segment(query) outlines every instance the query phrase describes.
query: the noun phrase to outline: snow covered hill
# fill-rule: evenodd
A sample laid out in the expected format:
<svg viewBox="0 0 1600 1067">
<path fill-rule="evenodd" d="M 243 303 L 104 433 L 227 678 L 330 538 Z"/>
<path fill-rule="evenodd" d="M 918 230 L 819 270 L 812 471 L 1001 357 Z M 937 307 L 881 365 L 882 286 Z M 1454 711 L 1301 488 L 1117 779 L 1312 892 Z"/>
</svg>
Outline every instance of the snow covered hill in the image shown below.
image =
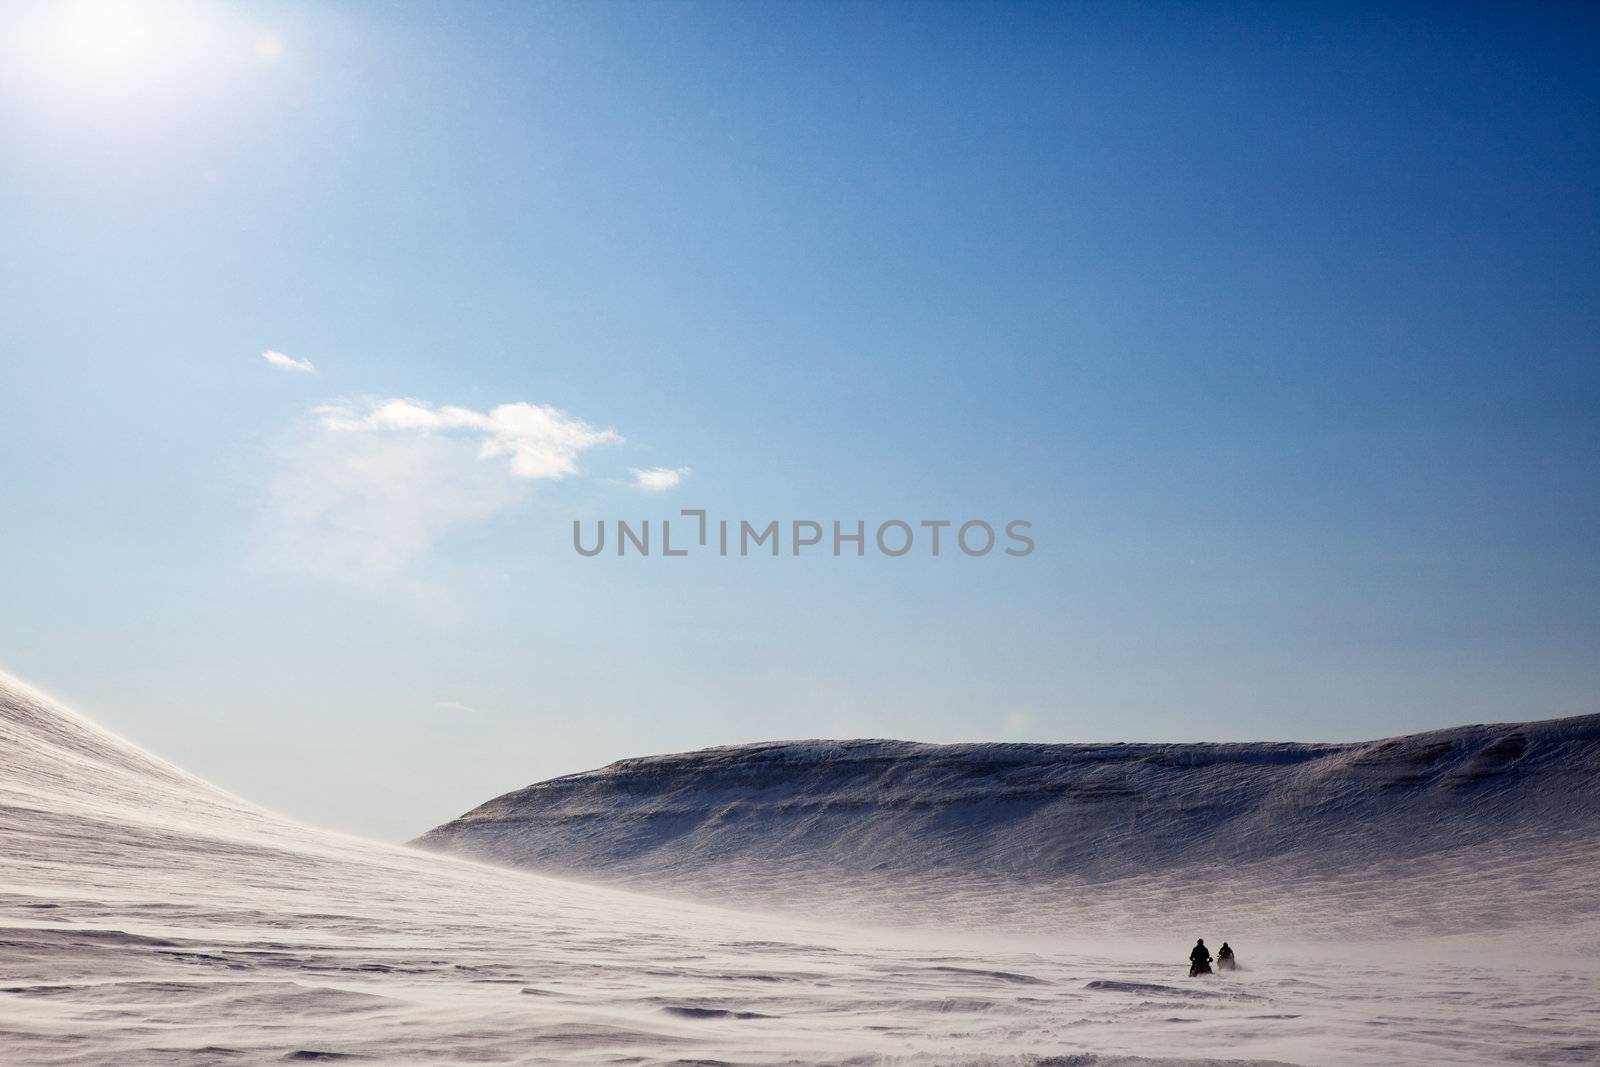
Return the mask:
<svg viewBox="0 0 1600 1067">
<path fill-rule="evenodd" d="M 1048 903 L 1056 929 L 1017 935 L 1043 902 L 1014 877 L 964 899 L 944 894 L 945 926 L 919 912 L 916 930 L 862 924 L 880 890 L 811 882 L 811 891 L 860 905 L 850 925 L 723 910 L 518 872 L 312 829 L 269 814 L 145 753 L 0 673 L 0 1063 L 11 1064 L 203 1065 L 342 1060 L 426 1064 L 962 1064 L 1105 1067 L 1277 1064 L 1579 1064 L 1600 1053 L 1600 974 L 1592 949 L 1592 852 L 1573 860 L 1566 882 L 1546 857 L 1499 907 L 1510 913 L 1545 892 L 1576 900 L 1569 922 L 1521 925 L 1511 937 L 1398 938 L 1392 911 L 1367 914 L 1364 941 L 1334 946 L 1290 942 L 1270 933 L 1255 914 L 1213 913 L 1215 902 L 1181 881 L 1151 879 L 1136 890 L 1143 920 L 1098 943 L 1074 927 L 1109 898 L 1058 893 Z M 1202 981 L 1184 978 L 1184 956 L 1197 931 L 1234 940 L 1248 969 Z M 1495 888 L 1439 860 L 1437 882 L 1414 895 L 1419 909 L 1445 889 L 1462 926 L 1476 921 L 1460 902 Z M 703 898 L 738 896 L 732 883 L 710 873 L 697 884 Z M 1289 881 L 1266 888 L 1294 900 L 1301 888 Z"/>
<path fill-rule="evenodd" d="M 1596 873 L 1591 857 L 1600 853 L 1600 715 L 1523 724 L 1465 727 L 1359 744 L 933 745 L 886 741 L 771 743 L 627 760 L 509 792 L 420 837 L 421 847 L 541 870 L 571 872 L 660 889 L 716 881 L 773 903 L 810 895 L 791 891 L 816 876 L 917 887 L 928 897 L 1008 880 L 1026 887 L 1113 885 L 1130 902 L 1153 877 L 1245 893 L 1236 906 L 1270 907 L 1279 894 L 1251 903 L 1251 890 L 1299 878 L 1310 893 L 1374 901 L 1387 887 L 1411 877 L 1438 883 L 1435 899 L 1452 903 L 1431 916 L 1442 929 L 1493 928 L 1526 916 L 1569 914 L 1571 867 Z M 1410 896 L 1396 905 L 1398 924 L 1428 923 L 1430 916 Z M 1316 917 L 1336 930 L 1348 907 Z"/>
</svg>

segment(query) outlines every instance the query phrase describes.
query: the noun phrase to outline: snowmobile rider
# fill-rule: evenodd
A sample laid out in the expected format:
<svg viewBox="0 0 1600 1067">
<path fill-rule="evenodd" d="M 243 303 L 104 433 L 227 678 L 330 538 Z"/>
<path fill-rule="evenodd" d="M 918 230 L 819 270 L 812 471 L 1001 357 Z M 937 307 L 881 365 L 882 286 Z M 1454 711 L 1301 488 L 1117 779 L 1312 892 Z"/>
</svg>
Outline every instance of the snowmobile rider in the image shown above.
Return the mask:
<svg viewBox="0 0 1600 1067">
<path fill-rule="evenodd" d="M 1235 967 L 1235 961 L 1234 952 L 1226 941 L 1221 946 L 1217 953 L 1216 958 L 1217 965 L 1219 970 L 1233 970 Z"/>
<path fill-rule="evenodd" d="M 1191 966 L 1190 977 L 1211 973 L 1210 964 L 1212 956 L 1202 939 L 1198 939 L 1190 954 Z"/>
</svg>

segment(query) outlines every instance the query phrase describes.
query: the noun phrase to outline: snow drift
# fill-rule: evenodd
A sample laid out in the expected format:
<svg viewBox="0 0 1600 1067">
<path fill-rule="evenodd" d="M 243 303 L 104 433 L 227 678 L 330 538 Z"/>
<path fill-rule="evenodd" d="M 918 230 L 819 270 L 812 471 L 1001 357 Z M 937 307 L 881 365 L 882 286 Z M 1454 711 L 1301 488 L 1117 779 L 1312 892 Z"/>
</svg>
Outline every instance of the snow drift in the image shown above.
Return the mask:
<svg viewBox="0 0 1600 1067">
<path fill-rule="evenodd" d="M 1323 950 L 1271 941 L 1243 914 L 1205 932 L 1233 938 L 1250 970 L 1204 982 L 1184 981 L 1184 957 L 1200 918 L 1184 885 L 1147 886 L 1146 905 L 1165 907 L 1160 918 L 1098 946 L 1070 936 L 973 934 L 1027 898 L 1015 880 L 969 902 L 962 930 L 924 929 L 911 933 L 718 910 L 496 868 L 307 828 L 258 809 L 124 742 L 0 673 L 0 1059 L 9 1064 L 210 1064 L 345 1060 L 391 1063 L 590 1063 L 1130 1065 L 1588 1063 L 1600 1048 L 1592 1011 L 1600 988 L 1581 924 L 1518 929 L 1515 955 L 1489 967 L 1496 942 L 1477 938 L 1463 954 L 1442 941 Z M 1095 905 L 1067 895 L 1050 902 L 1058 921 Z M 1578 897 L 1590 896 L 1593 868 L 1584 861 Z M 708 876 L 701 895 L 722 895 L 729 884 Z"/>
<path fill-rule="evenodd" d="M 1359 744 L 917 744 L 893 741 L 814 741 L 750 745 L 620 761 L 602 769 L 546 781 L 496 798 L 417 839 L 422 847 L 540 870 L 574 873 L 661 888 L 713 880 L 779 903 L 814 876 L 914 887 L 924 898 L 978 883 L 1012 882 L 1024 888 L 1113 885 L 1128 899 L 1155 880 L 1246 890 L 1298 881 L 1303 892 L 1378 895 L 1410 877 L 1435 882 L 1440 924 L 1455 931 L 1496 927 L 1532 915 L 1568 915 L 1586 895 L 1571 885 L 1571 864 L 1588 871 L 1600 840 L 1600 715 L 1523 724 L 1471 726 Z M 1428 920 L 1409 892 L 1391 910 L 1400 926 Z M 1340 907 L 1325 922 L 1351 917 Z"/>
<path fill-rule="evenodd" d="M 1024 957 L 955 953 L 930 963 L 927 950 L 852 937 L 847 947 L 836 932 L 665 902 L 471 864 L 304 827 L 266 813 L 116 738 L 19 682 L 0 673 L 0 1060 L 8 1064 L 206 1064 L 348 1059 L 416 1063 L 658 1063 L 718 1059 L 741 1063 L 844 1062 L 893 1054 L 909 1061 L 1037 1062 L 1032 1050 L 1085 1050 L 1083 1040 L 1052 1034 L 1049 1018 L 1028 1011 L 1024 988 L 981 975 L 1042 962 Z M 1090 1062 L 1128 1063 L 1120 1054 Z"/>
</svg>

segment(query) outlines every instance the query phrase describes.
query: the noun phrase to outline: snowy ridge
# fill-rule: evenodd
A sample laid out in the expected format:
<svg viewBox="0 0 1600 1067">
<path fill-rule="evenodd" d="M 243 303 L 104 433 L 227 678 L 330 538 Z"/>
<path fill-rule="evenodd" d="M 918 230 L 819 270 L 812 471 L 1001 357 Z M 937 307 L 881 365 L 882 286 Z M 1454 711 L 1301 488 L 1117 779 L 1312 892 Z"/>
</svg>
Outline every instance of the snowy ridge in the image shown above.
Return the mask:
<svg viewBox="0 0 1600 1067">
<path fill-rule="evenodd" d="M 558 778 L 498 797 L 419 838 L 422 847 L 504 863 L 664 888 L 714 877 L 773 902 L 813 876 L 917 885 L 925 895 L 1008 879 L 1025 887 L 1115 884 L 1122 898 L 1133 900 L 1150 880 L 1194 877 L 1246 887 L 1260 880 L 1313 879 L 1312 891 L 1344 892 L 1382 870 L 1381 888 L 1409 876 L 1426 880 L 1452 876 L 1437 892 L 1449 898 L 1470 874 L 1469 910 L 1484 899 L 1484 880 L 1501 885 L 1547 867 L 1559 893 L 1522 889 L 1522 917 L 1543 900 L 1546 913 L 1568 913 L 1571 860 L 1600 847 L 1600 715 L 1522 724 L 1472 726 L 1357 744 L 933 745 L 891 741 L 811 741 L 752 745 L 625 760 L 595 771 Z M 1440 918 L 1457 929 L 1464 915 L 1456 908 Z M 1413 901 L 1405 900 L 1399 921 L 1416 917 Z"/>
<path fill-rule="evenodd" d="M 1152 882 L 1144 890 L 1164 917 L 1105 944 L 1067 935 L 1016 937 L 971 932 L 1031 903 L 1015 881 L 970 901 L 965 928 L 905 932 L 728 912 L 490 867 L 307 828 L 267 813 L 149 755 L 0 673 L 0 1059 L 8 1064 L 247 1064 L 339 1059 L 426 1064 L 982 1064 L 996 1067 L 1317 1064 L 1588 1063 L 1600 1046 L 1593 1015 L 1600 981 L 1579 926 L 1519 931 L 1508 963 L 1485 962 L 1502 947 L 1484 938 L 1463 947 L 1424 942 L 1334 951 L 1273 941 L 1237 914 L 1214 926 L 1180 887 Z M 1195 929 L 1233 936 L 1249 969 L 1200 983 L 1183 979 L 1183 955 Z M 1056 897 L 1055 917 L 1083 916 L 1093 902 Z"/>
</svg>

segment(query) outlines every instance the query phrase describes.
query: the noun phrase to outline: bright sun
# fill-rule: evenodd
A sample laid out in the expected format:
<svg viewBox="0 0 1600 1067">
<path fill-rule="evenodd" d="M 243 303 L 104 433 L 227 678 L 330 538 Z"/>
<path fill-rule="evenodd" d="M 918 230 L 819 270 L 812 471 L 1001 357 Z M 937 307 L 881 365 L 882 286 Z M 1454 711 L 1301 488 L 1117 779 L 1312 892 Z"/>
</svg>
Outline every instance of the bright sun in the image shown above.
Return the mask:
<svg viewBox="0 0 1600 1067">
<path fill-rule="evenodd" d="M 124 85 L 157 74 L 164 65 L 187 58 L 184 54 L 197 43 L 197 26 L 190 17 L 197 13 L 190 5 L 175 3 L 135 3 L 128 0 L 79 0 L 61 5 L 44 42 L 56 68 L 65 76 Z"/>
<path fill-rule="evenodd" d="M 37 74 L 36 83 L 55 94 L 129 106 L 139 99 L 190 92 L 202 82 L 245 64 L 275 63 L 284 53 L 283 43 L 276 35 L 228 23 L 228 8 L 194 0 L 71 0 L 45 5 L 21 44 L 24 63 Z"/>
</svg>

